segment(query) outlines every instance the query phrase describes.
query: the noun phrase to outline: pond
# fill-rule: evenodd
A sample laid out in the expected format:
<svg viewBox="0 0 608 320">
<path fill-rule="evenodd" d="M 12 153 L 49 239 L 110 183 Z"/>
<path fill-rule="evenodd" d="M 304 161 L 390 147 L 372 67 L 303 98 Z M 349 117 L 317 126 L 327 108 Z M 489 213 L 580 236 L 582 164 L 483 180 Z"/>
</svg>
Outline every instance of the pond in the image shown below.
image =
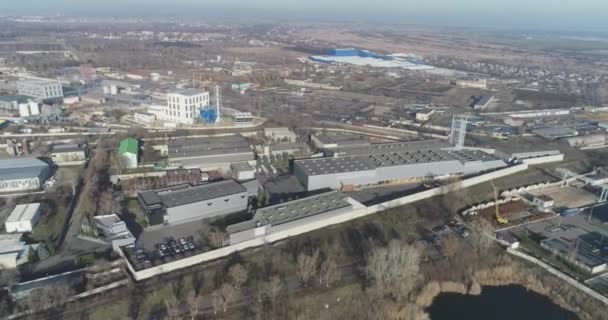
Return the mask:
<svg viewBox="0 0 608 320">
<path fill-rule="evenodd" d="M 499 287 L 483 287 L 482 292 L 479 296 L 450 293 L 442 293 L 434 299 L 433 303 L 427 310 L 431 320 L 451 320 L 456 319 L 479 320 L 510 320 L 514 319 L 521 320 L 537 320 L 541 319 L 562 320 L 579 320 L 575 314 L 556 305 L 547 297 L 528 290 L 521 286 L 501 286 Z"/>
</svg>

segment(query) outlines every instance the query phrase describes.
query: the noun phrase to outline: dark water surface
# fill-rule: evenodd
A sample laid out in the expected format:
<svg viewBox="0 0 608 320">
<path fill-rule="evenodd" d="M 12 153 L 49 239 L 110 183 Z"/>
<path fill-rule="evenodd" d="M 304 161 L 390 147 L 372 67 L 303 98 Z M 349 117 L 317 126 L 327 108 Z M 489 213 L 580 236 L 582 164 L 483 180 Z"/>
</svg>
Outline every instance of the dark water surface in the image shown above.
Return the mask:
<svg viewBox="0 0 608 320">
<path fill-rule="evenodd" d="M 499 287 L 483 287 L 482 293 L 478 296 L 449 293 L 443 293 L 436 297 L 432 304 L 427 310 L 430 315 L 431 320 L 454 320 L 458 319 L 467 320 L 579 320 L 575 314 L 556 305 L 547 297 L 528 290 L 521 286 L 501 286 Z"/>
</svg>

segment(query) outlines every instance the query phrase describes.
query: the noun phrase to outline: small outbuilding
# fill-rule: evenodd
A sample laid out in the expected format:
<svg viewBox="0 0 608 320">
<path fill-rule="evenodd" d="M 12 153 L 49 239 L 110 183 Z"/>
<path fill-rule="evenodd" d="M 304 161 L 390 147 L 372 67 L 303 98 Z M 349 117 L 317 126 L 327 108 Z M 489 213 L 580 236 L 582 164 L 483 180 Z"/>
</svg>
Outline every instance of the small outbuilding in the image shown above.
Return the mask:
<svg viewBox="0 0 608 320">
<path fill-rule="evenodd" d="M 11 233 L 17 233 L 31 232 L 39 220 L 41 211 L 39 203 L 32 203 L 28 204 L 23 204 L 17 205 L 6 220 L 5 225 L 6 232 Z"/>
</svg>

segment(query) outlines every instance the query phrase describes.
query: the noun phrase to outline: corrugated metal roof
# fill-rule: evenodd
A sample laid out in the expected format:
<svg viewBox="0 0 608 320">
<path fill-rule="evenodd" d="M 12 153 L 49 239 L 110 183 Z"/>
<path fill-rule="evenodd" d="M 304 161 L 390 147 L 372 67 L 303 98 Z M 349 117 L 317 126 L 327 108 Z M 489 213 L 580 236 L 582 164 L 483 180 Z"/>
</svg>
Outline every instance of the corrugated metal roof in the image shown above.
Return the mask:
<svg viewBox="0 0 608 320">
<path fill-rule="evenodd" d="M 20 158 L 0 159 L 0 170 L 5 169 L 13 169 L 33 167 L 46 166 L 48 165 L 46 163 L 34 157 L 28 157 L 24 158 Z"/>
<path fill-rule="evenodd" d="M 30 221 L 34 216 L 40 207 L 40 203 L 30 203 L 28 204 L 21 204 L 16 206 L 7 219 L 6 222 Z"/>
<path fill-rule="evenodd" d="M 0 160 L 0 180 L 11 180 L 18 179 L 33 178 L 38 177 L 43 170 L 48 167 L 48 164 L 35 158 L 14 158 L 8 159 Z"/>
<path fill-rule="evenodd" d="M 128 153 L 138 154 L 139 148 L 139 141 L 135 139 L 130 137 L 121 141 L 119 149 L 119 153 L 121 154 Z"/>
</svg>

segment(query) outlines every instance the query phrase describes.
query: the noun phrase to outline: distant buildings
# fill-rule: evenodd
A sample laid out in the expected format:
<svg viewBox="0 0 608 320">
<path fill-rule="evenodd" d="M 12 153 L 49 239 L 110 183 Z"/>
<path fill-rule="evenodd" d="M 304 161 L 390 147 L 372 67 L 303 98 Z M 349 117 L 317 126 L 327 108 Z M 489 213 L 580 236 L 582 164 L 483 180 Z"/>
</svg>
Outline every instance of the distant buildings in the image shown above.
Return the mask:
<svg viewBox="0 0 608 320">
<path fill-rule="evenodd" d="M 576 130 L 571 128 L 565 127 L 547 127 L 545 128 L 541 128 L 532 130 L 532 133 L 541 137 L 547 140 L 551 141 L 562 138 L 577 136 L 580 133 Z"/>
<path fill-rule="evenodd" d="M 157 117 L 156 115 L 151 113 L 145 112 L 137 112 L 135 113 L 134 114 L 134 121 L 139 124 L 147 126 L 151 125 L 156 121 Z"/>
<path fill-rule="evenodd" d="M 191 125 L 197 122 L 200 117 L 200 110 L 209 105 L 209 92 L 203 91 L 196 89 L 188 89 L 167 94 L 167 104 L 162 112 L 158 115 L 159 119 L 187 125 Z"/>
<path fill-rule="evenodd" d="M 32 157 L 33 158 L 13 158 L 0 160 L 0 192 L 19 192 L 36 190 L 40 189 L 47 178 L 50 171 L 49 165 L 42 161 Z"/>
<path fill-rule="evenodd" d="M 329 149 L 333 149 L 341 147 L 354 146 L 368 146 L 371 144 L 368 139 L 357 136 L 341 134 L 330 135 L 320 134 L 311 135 L 311 141 L 314 146 L 318 149 L 322 150 Z"/>
<path fill-rule="evenodd" d="M 383 68 L 400 68 L 408 70 L 427 70 L 434 69 L 434 67 L 428 65 L 424 65 L 419 58 L 409 54 L 399 54 L 383 55 L 364 50 L 350 48 L 348 49 L 334 49 L 329 55 L 315 56 L 309 57 L 309 60 L 319 63 L 338 65 L 344 65 L 367 66 Z"/>
<path fill-rule="evenodd" d="M 53 163 L 60 165 L 78 164 L 82 164 L 86 161 L 88 154 L 88 149 L 84 146 L 77 144 L 58 144 L 53 146 L 50 153 Z"/>
<path fill-rule="evenodd" d="M 428 111 L 423 111 L 417 112 L 415 117 L 417 122 L 428 122 L 435 113 L 435 109 Z"/>
<path fill-rule="evenodd" d="M 37 102 L 31 101 L 26 102 L 28 103 L 22 103 L 18 105 L 19 116 L 22 117 L 26 117 L 38 115 L 40 114 L 40 106 Z"/>
<path fill-rule="evenodd" d="M 569 145 L 572 147 L 583 149 L 601 147 L 608 145 L 608 135 L 604 133 L 600 134 L 596 134 L 573 137 L 566 139 Z"/>
<path fill-rule="evenodd" d="M 489 105 L 493 102 L 495 96 L 491 95 L 483 95 L 475 99 L 475 101 L 473 105 L 474 110 L 483 110 L 487 109 Z"/>
<path fill-rule="evenodd" d="M 125 139 L 120 142 L 119 151 L 119 156 L 123 162 L 124 168 L 130 169 L 137 168 L 138 164 L 139 145 L 139 141 L 136 139 L 130 137 Z"/>
<path fill-rule="evenodd" d="M 457 80 L 456 83 L 457 86 L 463 88 L 483 89 L 487 89 L 487 80 L 485 79 L 479 79 L 477 80 Z"/>
<path fill-rule="evenodd" d="M 284 79 L 285 83 L 289 85 L 313 89 L 333 90 L 338 91 L 342 89 L 342 87 L 340 86 L 333 86 L 328 84 L 324 84 L 312 82 L 308 80 L 307 80 L 306 80 Z"/>
<path fill-rule="evenodd" d="M 26 96 L 22 95 L 8 95 L 4 96 L 0 96 L 0 111 L 9 112 L 15 112 L 19 110 L 19 105 L 22 104 L 27 103 L 30 98 Z"/>
<path fill-rule="evenodd" d="M 56 80 L 46 79 L 25 79 L 17 81 L 17 87 L 19 95 L 22 95 L 34 98 L 40 101 L 58 100 L 63 99 L 63 91 L 62 86 L 60 82 Z"/>
<path fill-rule="evenodd" d="M 284 127 L 279 127 L 277 128 L 263 128 L 263 132 L 266 139 L 272 142 L 295 142 L 297 139 L 297 135 L 292 131 L 288 128 Z"/>
<path fill-rule="evenodd" d="M 40 217 L 41 211 L 39 203 L 31 203 L 27 204 L 21 204 L 16 206 L 11 213 L 7 219 L 5 223 L 5 228 L 6 232 L 11 233 L 17 233 L 32 232 L 33 228 L 37 223 Z"/>
<path fill-rule="evenodd" d="M 247 162 L 240 162 L 238 163 L 233 163 L 230 165 L 233 179 L 240 181 L 251 180 L 255 178 L 255 169 Z"/>
<path fill-rule="evenodd" d="M 248 192 L 243 186 L 232 180 L 223 181 L 194 186 L 188 185 L 182 185 L 162 189 L 140 192 L 137 199 L 148 218 L 150 225 L 168 224 L 172 224 L 205 219 L 217 218 L 246 210 L 248 205 Z"/>
<path fill-rule="evenodd" d="M 233 119 L 235 126 L 248 126 L 252 124 L 253 124 L 253 117 L 251 113 L 249 112 L 234 112 L 229 116 Z"/>
</svg>

